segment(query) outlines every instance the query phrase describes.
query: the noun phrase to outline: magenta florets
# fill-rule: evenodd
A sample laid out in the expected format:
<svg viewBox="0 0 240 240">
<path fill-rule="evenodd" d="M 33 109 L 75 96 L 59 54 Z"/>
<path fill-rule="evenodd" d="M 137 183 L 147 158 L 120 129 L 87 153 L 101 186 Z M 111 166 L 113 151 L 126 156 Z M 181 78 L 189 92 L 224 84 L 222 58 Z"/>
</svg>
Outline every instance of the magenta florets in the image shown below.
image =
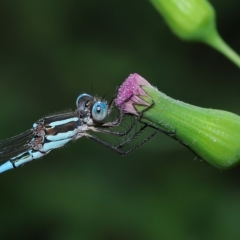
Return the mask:
<svg viewBox="0 0 240 240">
<path fill-rule="evenodd" d="M 122 109 L 125 113 L 129 113 L 133 114 L 138 115 L 133 105 L 134 104 L 135 104 L 147 106 L 150 105 L 144 101 L 139 97 L 143 96 L 147 96 L 143 89 L 142 90 L 142 86 L 151 86 L 146 80 L 136 73 L 132 74 L 130 74 L 130 75 L 123 83 L 119 88 L 118 91 L 115 101 L 116 106 Z"/>
</svg>

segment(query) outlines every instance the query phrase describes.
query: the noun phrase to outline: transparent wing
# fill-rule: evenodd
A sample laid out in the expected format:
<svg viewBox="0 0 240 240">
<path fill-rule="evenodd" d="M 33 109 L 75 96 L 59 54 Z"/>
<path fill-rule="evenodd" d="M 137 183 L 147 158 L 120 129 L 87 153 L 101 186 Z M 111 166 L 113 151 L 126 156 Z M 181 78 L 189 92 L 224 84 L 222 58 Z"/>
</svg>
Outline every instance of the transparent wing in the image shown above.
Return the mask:
<svg viewBox="0 0 240 240">
<path fill-rule="evenodd" d="M 10 159 L 15 156 L 19 155 L 19 154 L 31 149 L 31 145 L 30 142 L 34 136 L 33 129 L 30 129 L 25 132 L 21 134 L 0 141 L 0 164 L 4 163 L 5 161 Z"/>
</svg>

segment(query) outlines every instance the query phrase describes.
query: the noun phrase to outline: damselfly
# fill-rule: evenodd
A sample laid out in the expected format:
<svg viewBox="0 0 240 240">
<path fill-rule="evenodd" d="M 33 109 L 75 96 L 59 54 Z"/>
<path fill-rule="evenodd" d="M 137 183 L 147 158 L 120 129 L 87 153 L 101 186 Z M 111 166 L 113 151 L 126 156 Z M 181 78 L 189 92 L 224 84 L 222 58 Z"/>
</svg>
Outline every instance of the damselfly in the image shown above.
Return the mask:
<svg viewBox="0 0 240 240">
<path fill-rule="evenodd" d="M 92 96 L 85 93 L 80 95 L 79 95 L 76 101 L 77 109 L 72 112 L 63 113 L 43 118 L 34 123 L 32 128 L 25 132 L 16 136 L 0 141 L 0 173 L 23 165 L 35 159 L 37 159 L 47 154 L 52 150 L 63 146 L 69 142 L 85 136 L 86 137 L 122 155 L 126 155 L 147 141 L 156 134 L 159 130 L 154 131 L 150 136 L 146 138 L 141 142 L 124 152 L 123 147 L 126 145 L 136 136 L 147 127 L 147 124 L 141 124 L 141 127 L 131 135 L 129 137 L 128 135 L 135 125 L 138 120 L 136 116 L 133 121 L 125 132 L 113 131 L 112 128 L 121 125 L 123 114 L 120 108 L 116 117 L 113 121 L 107 121 L 108 118 L 114 106 L 114 99 L 108 103 L 101 98 Z M 120 143 L 116 146 L 102 140 L 90 133 L 92 132 L 98 132 L 115 135 L 120 138 Z M 122 140 L 122 136 L 127 136 L 126 139 Z"/>
</svg>

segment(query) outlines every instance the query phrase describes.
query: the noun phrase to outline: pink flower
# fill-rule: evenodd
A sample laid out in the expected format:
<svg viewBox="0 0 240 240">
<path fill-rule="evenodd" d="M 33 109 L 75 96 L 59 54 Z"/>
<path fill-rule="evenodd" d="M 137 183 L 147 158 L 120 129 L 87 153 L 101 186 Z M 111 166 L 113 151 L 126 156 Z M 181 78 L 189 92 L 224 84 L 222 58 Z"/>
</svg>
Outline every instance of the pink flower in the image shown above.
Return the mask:
<svg viewBox="0 0 240 240">
<path fill-rule="evenodd" d="M 124 81 L 122 85 L 119 87 L 116 99 L 115 98 L 115 103 L 118 108 L 122 109 L 124 113 L 126 113 L 133 114 L 138 116 L 139 114 L 136 110 L 134 106 L 135 104 L 145 106 L 149 106 L 149 103 L 148 103 L 142 99 L 141 100 L 141 96 L 148 96 L 142 88 L 142 86 L 151 86 L 146 80 L 136 73 L 132 74 L 130 74 L 128 78 Z"/>
</svg>

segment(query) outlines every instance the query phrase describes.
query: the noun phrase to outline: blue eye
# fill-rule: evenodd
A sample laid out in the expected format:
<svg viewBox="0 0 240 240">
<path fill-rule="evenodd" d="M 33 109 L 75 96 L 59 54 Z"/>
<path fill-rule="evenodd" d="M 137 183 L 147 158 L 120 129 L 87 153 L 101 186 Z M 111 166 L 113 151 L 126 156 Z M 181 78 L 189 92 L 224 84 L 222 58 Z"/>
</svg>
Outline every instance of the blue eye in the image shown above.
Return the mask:
<svg viewBox="0 0 240 240">
<path fill-rule="evenodd" d="M 82 94 L 81 94 L 77 97 L 76 101 L 76 105 L 78 109 L 83 109 L 86 107 L 82 105 L 85 105 L 88 101 L 92 100 L 92 96 L 88 94 L 84 93 Z"/>
<path fill-rule="evenodd" d="M 108 107 L 106 103 L 102 102 L 97 102 L 93 105 L 92 110 L 92 114 L 93 120 L 99 122 L 103 121 L 106 117 L 108 113 Z"/>
</svg>

